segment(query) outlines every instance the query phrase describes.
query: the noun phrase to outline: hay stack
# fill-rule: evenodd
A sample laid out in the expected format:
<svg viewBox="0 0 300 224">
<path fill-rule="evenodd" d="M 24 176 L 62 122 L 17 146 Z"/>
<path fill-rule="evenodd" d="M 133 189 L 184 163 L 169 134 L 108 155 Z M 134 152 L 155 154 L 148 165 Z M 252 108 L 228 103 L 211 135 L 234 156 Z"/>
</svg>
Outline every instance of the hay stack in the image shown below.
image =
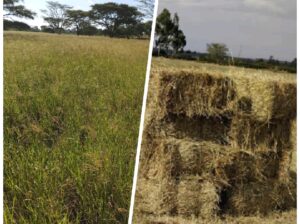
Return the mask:
<svg viewBox="0 0 300 224">
<path fill-rule="evenodd" d="M 209 219 L 220 214 L 229 214 L 234 216 L 249 215 L 260 213 L 264 215 L 276 210 L 283 210 L 295 207 L 295 191 L 296 187 L 295 174 L 290 172 L 292 161 L 293 151 L 295 151 L 296 83 L 290 80 L 286 81 L 276 78 L 268 77 L 232 75 L 219 73 L 213 74 L 208 72 L 187 70 L 165 70 L 153 69 L 151 78 L 147 106 L 144 134 L 140 162 L 140 167 L 135 210 L 135 214 L 146 214 L 194 217 Z"/>
</svg>

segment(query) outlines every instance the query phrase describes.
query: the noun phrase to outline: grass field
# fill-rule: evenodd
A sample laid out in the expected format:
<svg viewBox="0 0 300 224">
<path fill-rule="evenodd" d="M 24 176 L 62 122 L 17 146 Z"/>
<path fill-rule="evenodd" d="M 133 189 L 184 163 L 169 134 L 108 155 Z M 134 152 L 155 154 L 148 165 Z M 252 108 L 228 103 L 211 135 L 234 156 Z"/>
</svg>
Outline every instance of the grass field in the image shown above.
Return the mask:
<svg viewBox="0 0 300 224">
<path fill-rule="evenodd" d="M 4 210 L 5 223 L 125 223 L 128 217 L 134 162 L 138 133 L 149 41 L 116 39 L 101 37 L 79 37 L 75 36 L 14 32 L 5 32 L 4 37 L 4 141 Z"/>
</svg>

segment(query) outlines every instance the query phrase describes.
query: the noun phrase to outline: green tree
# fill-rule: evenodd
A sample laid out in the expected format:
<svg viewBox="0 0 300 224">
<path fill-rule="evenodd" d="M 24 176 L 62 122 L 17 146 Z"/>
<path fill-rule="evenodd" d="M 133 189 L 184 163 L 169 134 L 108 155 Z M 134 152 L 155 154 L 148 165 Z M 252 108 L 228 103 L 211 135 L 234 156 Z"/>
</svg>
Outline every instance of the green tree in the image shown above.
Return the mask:
<svg viewBox="0 0 300 224">
<path fill-rule="evenodd" d="M 67 14 L 68 25 L 71 27 L 74 27 L 76 31 L 77 36 L 78 35 L 82 34 L 82 30 L 91 24 L 89 23 L 88 19 L 89 13 L 85 11 L 81 10 L 67 10 L 66 14 Z"/>
<path fill-rule="evenodd" d="M 123 29 L 136 24 L 141 20 L 142 15 L 143 14 L 138 11 L 136 7 L 134 7 L 124 4 L 119 4 L 111 2 L 103 4 L 96 4 L 92 5 L 92 8 L 90 12 L 90 16 L 93 21 L 97 24 L 105 28 L 106 33 L 110 36 L 114 36 L 117 35 L 118 30 Z"/>
<path fill-rule="evenodd" d="M 3 3 L 3 10 L 7 13 L 3 15 L 5 16 L 3 17 L 13 16 L 25 18 L 34 19 L 34 18 L 36 15 L 36 13 L 30 10 L 25 8 L 25 6 L 19 4 L 20 0 L 4 0 Z"/>
<path fill-rule="evenodd" d="M 172 34 L 173 27 L 174 25 L 171 18 L 171 13 L 166 9 L 165 8 L 157 18 L 156 27 L 156 45 L 158 49 L 159 53 L 157 54 L 160 54 L 161 49 L 168 51 L 168 49 L 170 42 L 170 37 Z"/>
<path fill-rule="evenodd" d="M 3 23 L 3 29 L 6 30 L 13 30 L 24 31 L 28 31 L 32 28 L 27 24 L 22 22 L 16 21 L 4 20 Z"/>
<path fill-rule="evenodd" d="M 175 13 L 173 19 L 170 12 L 166 9 L 165 8 L 157 18 L 156 29 L 156 45 L 158 49 L 158 55 L 163 48 L 167 53 L 171 47 L 173 49 L 173 53 L 177 53 L 179 51 L 177 50 L 182 50 L 186 44 L 186 38 L 183 32 L 179 27 L 179 17 L 177 13 Z"/>
<path fill-rule="evenodd" d="M 53 1 L 48 1 L 47 4 L 47 9 L 41 11 L 45 14 L 44 19 L 49 25 L 48 27 L 52 29 L 53 29 L 54 32 L 61 33 L 65 29 L 70 26 L 70 21 L 68 20 L 67 11 L 73 8 L 67 5 L 61 4 L 59 2 Z"/>
<path fill-rule="evenodd" d="M 81 25 L 79 33 L 81 35 L 95 35 L 97 34 L 99 30 L 88 21 L 87 22 L 83 22 Z"/>
<path fill-rule="evenodd" d="M 207 51 L 209 55 L 210 59 L 211 59 L 219 63 L 224 60 L 228 53 L 228 49 L 226 45 L 225 44 L 217 43 L 210 43 L 212 44 L 207 44 Z"/>
</svg>

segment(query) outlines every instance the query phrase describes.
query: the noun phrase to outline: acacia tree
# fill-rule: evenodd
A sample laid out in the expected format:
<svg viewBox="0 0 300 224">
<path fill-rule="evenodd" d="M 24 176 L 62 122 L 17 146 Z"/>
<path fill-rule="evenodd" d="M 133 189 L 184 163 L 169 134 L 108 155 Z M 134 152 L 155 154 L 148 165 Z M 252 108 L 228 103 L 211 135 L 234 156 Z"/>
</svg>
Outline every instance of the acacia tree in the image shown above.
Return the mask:
<svg viewBox="0 0 300 224">
<path fill-rule="evenodd" d="M 152 19 L 153 17 L 154 10 L 155 0 L 136 0 L 139 4 L 138 6 L 141 11 L 143 12 L 144 16 L 148 19 Z"/>
<path fill-rule="evenodd" d="M 47 4 L 47 9 L 42 11 L 44 14 L 44 20 L 48 23 L 50 28 L 53 29 L 54 32 L 60 33 L 66 28 L 70 25 L 70 23 L 68 19 L 67 12 L 69 10 L 73 8 L 67 5 L 61 4 L 59 2 L 53 1 L 48 1 Z"/>
<path fill-rule="evenodd" d="M 30 10 L 25 8 L 25 6 L 19 4 L 20 0 L 4 0 L 3 3 L 3 10 L 7 13 L 3 15 L 5 16 L 3 17 L 13 16 L 25 18 L 32 19 L 35 17 L 36 13 Z"/>
<path fill-rule="evenodd" d="M 209 55 L 210 58 L 214 60 L 218 63 L 220 63 L 226 57 L 228 53 L 228 49 L 226 45 L 225 44 L 217 43 L 210 43 L 212 44 L 207 44 L 207 51 Z"/>
<path fill-rule="evenodd" d="M 110 36 L 114 36 L 117 34 L 118 30 L 126 28 L 133 25 L 137 24 L 141 19 L 142 14 L 138 11 L 136 7 L 134 7 L 124 4 L 120 4 L 109 2 L 111 3 L 99 4 L 95 4 L 91 6 L 92 8 L 90 12 L 90 17 L 94 22 L 95 23 L 105 28 L 106 33 Z"/>
<path fill-rule="evenodd" d="M 85 11 L 81 10 L 67 10 L 66 14 L 67 14 L 68 25 L 71 26 L 75 27 L 77 36 L 78 35 L 80 35 L 81 31 L 90 24 L 88 20 L 89 13 Z"/>
</svg>

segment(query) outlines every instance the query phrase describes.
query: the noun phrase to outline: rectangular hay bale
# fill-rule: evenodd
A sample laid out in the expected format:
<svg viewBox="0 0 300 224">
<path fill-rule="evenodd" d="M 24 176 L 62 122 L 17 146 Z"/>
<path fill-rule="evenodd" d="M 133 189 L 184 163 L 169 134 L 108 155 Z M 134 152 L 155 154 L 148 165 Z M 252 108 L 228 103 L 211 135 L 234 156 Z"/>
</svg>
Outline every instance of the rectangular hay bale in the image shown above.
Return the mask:
<svg viewBox="0 0 300 224">
<path fill-rule="evenodd" d="M 198 176 L 185 176 L 181 178 L 181 179 L 178 185 L 177 206 L 177 211 L 178 215 L 185 216 L 192 216 L 201 217 L 207 219 L 217 216 L 219 199 L 219 195 L 217 189 L 213 183 L 207 180 L 205 180 Z"/>
<path fill-rule="evenodd" d="M 235 96 L 235 89 L 232 80 L 227 77 L 218 76 L 205 73 L 199 73 L 195 71 L 191 72 L 185 71 L 176 72 L 166 71 L 160 71 L 160 92 L 159 94 L 160 106 L 166 109 L 167 113 L 179 114 L 183 114 L 189 117 L 198 116 L 217 116 L 226 114 L 231 112 L 233 107 L 233 103 Z"/>
<path fill-rule="evenodd" d="M 287 210 L 292 208 L 296 208 L 296 180 L 294 179 L 287 183 L 283 184 L 279 183 L 276 179 L 270 179 L 263 182 L 252 182 L 243 184 L 238 186 L 231 189 L 227 192 L 227 199 L 226 203 L 224 207 L 226 214 L 237 216 L 241 216 L 258 215 L 258 214 L 265 215 L 275 211 L 282 211 Z"/>
<path fill-rule="evenodd" d="M 176 185 L 173 180 L 166 178 L 158 180 L 154 180 L 142 178 L 139 178 L 138 181 L 135 200 L 135 212 L 140 213 L 150 214 L 157 215 L 170 215 L 174 213 L 176 209 L 176 196 L 177 194 L 176 189 Z"/>
<path fill-rule="evenodd" d="M 245 150 L 256 151 L 271 151 L 278 152 L 282 150 L 289 149 L 291 148 L 290 141 L 290 120 L 272 120 L 268 123 L 259 121 L 255 119 L 249 117 L 239 116 L 235 116 L 232 120 L 231 127 L 229 133 L 230 139 L 231 139 L 230 143 L 232 147 L 237 147 Z"/>
<path fill-rule="evenodd" d="M 288 82 L 283 82 L 267 80 L 257 77 L 251 78 L 237 77 L 233 79 L 233 80 L 237 89 L 237 102 L 236 106 L 237 114 L 243 114 L 248 115 L 260 121 L 266 122 L 275 119 L 294 119 L 296 115 L 296 83 Z"/>
</svg>

